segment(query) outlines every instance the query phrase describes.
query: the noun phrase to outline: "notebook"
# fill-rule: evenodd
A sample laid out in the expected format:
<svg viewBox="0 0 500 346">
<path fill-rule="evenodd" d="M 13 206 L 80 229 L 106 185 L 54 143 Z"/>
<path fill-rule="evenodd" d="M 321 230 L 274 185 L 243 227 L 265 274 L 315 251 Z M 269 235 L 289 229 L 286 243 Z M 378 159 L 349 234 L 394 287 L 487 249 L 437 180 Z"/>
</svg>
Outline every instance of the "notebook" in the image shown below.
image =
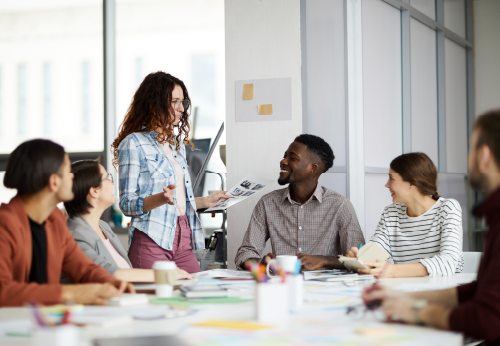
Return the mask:
<svg viewBox="0 0 500 346">
<path fill-rule="evenodd" d="M 147 294 L 129 294 L 125 293 L 121 295 L 123 296 L 109 298 L 108 301 L 110 306 L 129 306 L 146 305 L 150 302 L 149 301 Z"/>
<path fill-rule="evenodd" d="M 363 246 L 359 250 L 357 254 L 357 258 L 352 258 L 341 256 L 340 255 L 339 260 L 347 269 L 356 271 L 361 268 L 368 269 L 370 268 L 364 264 L 367 262 L 383 262 L 387 260 L 390 256 L 378 243 L 369 243 Z"/>
<path fill-rule="evenodd" d="M 187 298 L 214 298 L 227 297 L 227 289 L 221 287 L 217 285 L 204 285 L 200 286 L 194 285 L 196 286 L 184 286 L 180 287 L 181 293 Z"/>
</svg>

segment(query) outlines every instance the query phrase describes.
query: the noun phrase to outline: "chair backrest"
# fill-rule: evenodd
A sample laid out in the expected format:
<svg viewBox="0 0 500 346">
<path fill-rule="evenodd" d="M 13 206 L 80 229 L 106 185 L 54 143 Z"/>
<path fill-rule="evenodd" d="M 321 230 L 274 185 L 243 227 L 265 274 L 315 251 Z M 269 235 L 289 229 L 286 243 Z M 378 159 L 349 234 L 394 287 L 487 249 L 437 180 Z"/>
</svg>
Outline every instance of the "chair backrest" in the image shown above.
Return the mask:
<svg viewBox="0 0 500 346">
<path fill-rule="evenodd" d="M 480 261 L 482 256 L 482 252 L 463 252 L 464 258 L 464 267 L 462 273 L 477 273 L 478 271 Z"/>
</svg>

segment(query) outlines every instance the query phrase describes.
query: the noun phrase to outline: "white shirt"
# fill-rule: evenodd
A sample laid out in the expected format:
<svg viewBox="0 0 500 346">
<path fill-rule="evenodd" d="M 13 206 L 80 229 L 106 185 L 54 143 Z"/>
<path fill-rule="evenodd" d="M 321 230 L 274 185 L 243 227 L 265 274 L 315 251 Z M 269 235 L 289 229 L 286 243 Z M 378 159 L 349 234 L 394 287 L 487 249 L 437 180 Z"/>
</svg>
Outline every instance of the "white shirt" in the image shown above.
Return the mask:
<svg viewBox="0 0 500 346">
<path fill-rule="evenodd" d="M 174 159 L 172 150 L 168 142 L 163 145 L 165 153 L 168 158 L 173 164 L 175 168 L 176 172 L 176 187 L 174 191 L 176 198 L 176 204 L 177 216 L 182 216 L 186 214 L 186 188 L 185 181 L 184 172 L 181 165 Z"/>
<path fill-rule="evenodd" d="M 381 219 L 375 233 L 370 240 L 379 244 L 389 253 L 395 264 L 414 263 L 422 263 L 426 268 L 430 276 L 447 276 L 462 272 L 464 261 L 462 250 L 463 237 L 462 224 L 462 213 L 459 203 L 453 199 L 446 199 L 441 197 L 428 211 L 417 217 L 411 217 L 407 215 L 407 208 L 405 204 L 395 203 L 387 206 L 382 214 Z"/>
</svg>

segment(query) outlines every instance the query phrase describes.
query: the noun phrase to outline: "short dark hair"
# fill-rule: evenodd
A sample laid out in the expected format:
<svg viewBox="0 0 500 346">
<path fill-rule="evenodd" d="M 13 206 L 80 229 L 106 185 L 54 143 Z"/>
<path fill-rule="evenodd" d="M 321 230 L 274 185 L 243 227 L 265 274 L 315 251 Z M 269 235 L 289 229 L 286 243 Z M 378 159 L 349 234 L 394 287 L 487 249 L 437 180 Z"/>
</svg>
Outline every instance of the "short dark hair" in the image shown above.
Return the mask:
<svg viewBox="0 0 500 346">
<path fill-rule="evenodd" d="M 500 165 L 500 108 L 486 113 L 482 115 L 477 118 L 474 124 L 474 129 L 478 130 L 478 138 L 476 146 L 477 149 L 484 145 L 488 146 L 492 152 L 497 165 Z M 471 148 L 472 151 L 475 148 Z"/>
<path fill-rule="evenodd" d="M 70 217 L 74 217 L 79 215 L 88 214 L 90 209 L 92 206 L 87 200 L 90 188 L 96 188 L 100 186 L 102 179 L 99 164 L 99 159 L 95 160 L 83 160 L 72 163 L 72 173 L 74 174 L 73 183 L 73 188 L 74 198 L 70 201 L 64 202 L 65 209 Z"/>
<path fill-rule="evenodd" d="M 416 186 L 420 193 L 431 196 L 436 202 L 440 197 L 437 191 L 437 180 L 438 174 L 437 169 L 433 162 L 425 153 L 417 152 L 404 154 L 397 157 L 390 163 L 390 168 L 401 176 L 404 181 L 408 182 L 412 185 Z"/>
<path fill-rule="evenodd" d="M 58 174 L 64 161 L 65 153 L 64 148 L 60 145 L 49 140 L 41 139 L 35 139 L 24 142 L 17 147 L 9 156 L 3 181 L 5 187 L 17 189 L 19 195 L 29 195 L 37 193 L 47 186 L 49 179 L 52 174 Z"/>
<path fill-rule="evenodd" d="M 295 142 L 301 143 L 307 146 L 307 149 L 319 157 L 323 165 L 324 172 L 328 171 L 333 165 L 335 157 L 332 149 L 328 143 L 324 140 L 317 136 L 309 134 L 301 134 L 295 138 Z"/>
</svg>

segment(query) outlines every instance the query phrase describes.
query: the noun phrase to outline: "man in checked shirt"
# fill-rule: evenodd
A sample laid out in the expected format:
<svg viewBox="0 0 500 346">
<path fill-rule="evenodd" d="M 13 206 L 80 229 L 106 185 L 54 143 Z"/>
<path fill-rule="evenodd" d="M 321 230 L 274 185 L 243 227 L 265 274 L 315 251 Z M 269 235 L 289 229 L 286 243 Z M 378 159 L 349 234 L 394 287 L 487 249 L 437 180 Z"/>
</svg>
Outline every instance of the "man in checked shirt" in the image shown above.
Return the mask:
<svg viewBox="0 0 500 346">
<path fill-rule="evenodd" d="M 358 246 L 365 241 L 354 209 L 348 198 L 319 185 L 318 180 L 321 175 L 333 166 L 334 154 L 329 144 L 319 137 L 307 134 L 298 135 L 288 148 L 280 164 L 279 184 L 289 186 L 264 195 L 255 207 L 245 236 L 235 258 L 236 267 L 244 270 L 246 261 L 261 261 L 262 253 L 268 239 L 271 240 L 272 252 L 262 259 L 263 264 L 277 255 L 296 255 L 301 259 L 303 268 L 309 270 L 343 268 L 342 264 L 338 261 L 337 256 L 346 254 L 352 246 Z"/>
</svg>

